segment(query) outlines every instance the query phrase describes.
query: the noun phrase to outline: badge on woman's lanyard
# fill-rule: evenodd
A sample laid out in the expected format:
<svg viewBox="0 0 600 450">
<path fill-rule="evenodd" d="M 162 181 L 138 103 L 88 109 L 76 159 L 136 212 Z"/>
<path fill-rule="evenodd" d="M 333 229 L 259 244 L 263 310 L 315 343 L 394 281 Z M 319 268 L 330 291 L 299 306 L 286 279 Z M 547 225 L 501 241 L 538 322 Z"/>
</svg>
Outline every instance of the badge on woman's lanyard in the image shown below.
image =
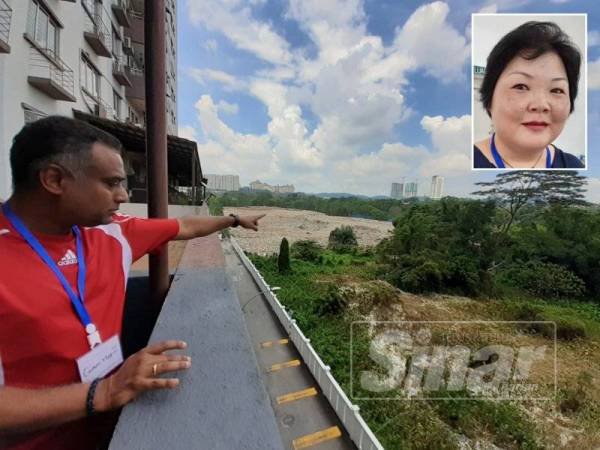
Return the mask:
<svg viewBox="0 0 600 450">
<path fill-rule="evenodd" d="M 90 351 L 77 360 L 80 374 L 83 382 L 88 382 L 105 375 L 121 363 L 123 358 L 118 336 L 114 336 L 102 344 L 99 331 L 91 319 L 84 304 L 86 267 L 82 241 L 80 231 L 77 226 L 73 226 L 72 230 L 76 238 L 78 269 L 77 283 L 78 295 L 74 293 L 70 285 L 56 264 L 36 237 L 30 232 L 22 221 L 16 216 L 7 203 L 3 203 L 2 209 L 5 216 L 16 230 L 57 277 L 69 298 L 86 332 Z"/>
</svg>

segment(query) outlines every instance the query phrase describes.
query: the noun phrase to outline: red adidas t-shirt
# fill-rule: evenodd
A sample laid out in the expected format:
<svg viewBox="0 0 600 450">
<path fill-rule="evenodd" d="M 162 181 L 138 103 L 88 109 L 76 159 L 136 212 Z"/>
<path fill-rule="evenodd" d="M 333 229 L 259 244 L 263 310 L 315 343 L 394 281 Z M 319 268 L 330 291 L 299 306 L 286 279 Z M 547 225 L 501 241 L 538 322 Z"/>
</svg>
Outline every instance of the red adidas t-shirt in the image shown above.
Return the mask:
<svg viewBox="0 0 600 450">
<path fill-rule="evenodd" d="M 53 272 L 14 229 L 0 209 L 0 385 L 27 388 L 40 388 L 80 382 L 76 359 L 89 351 L 86 333 L 65 291 Z M 177 235 L 179 228 L 177 219 L 142 219 L 119 215 L 115 215 L 111 224 L 81 230 L 87 271 L 84 303 L 103 340 L 121 333 L 126 285 L 131 264 L 145 254 L 154 250 Z M 91 420 L 82 420 L 33 435 L 11 449 L 47 449 L 94 448 Z M 67 236 L 35 235 L 56 263 L 76 294 L 78 269 L 75 237 L 71 234 Z"/>
</svg>

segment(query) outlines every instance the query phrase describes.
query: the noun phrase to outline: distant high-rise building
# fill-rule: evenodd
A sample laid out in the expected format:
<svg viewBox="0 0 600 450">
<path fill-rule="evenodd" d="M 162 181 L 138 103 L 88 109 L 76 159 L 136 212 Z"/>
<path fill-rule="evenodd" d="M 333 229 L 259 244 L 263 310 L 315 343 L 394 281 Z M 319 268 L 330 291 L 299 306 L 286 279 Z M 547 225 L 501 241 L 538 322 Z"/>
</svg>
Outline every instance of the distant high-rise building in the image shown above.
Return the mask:
<svg viewBox="0 0 600 450">
<path fill-rule="evenodd" d="M 396 199 L 400 199 L 404 198 L 404 183 L 392 183 L 391 190 L 391 198 Z"/>
<path fill-rule="evenodd" d="M 405 184 L 404 198 L 416 198 L 418 195 L 418 182 L 414 181 L 416 182 L 410 182 Z"/>
<path fill-rule="evenodd" d="M 441 199 L 443 195 L 444 177 L 436 175 L 435 174 L 432 178 L 431 187 L 430 197 L 433 199 Z"/>
<path fill-rule="evenodd" d="M 255 181 L 251 182 L 250 181 L 249 186 L 251 190 L 264 190 L 277 193 L 291 193 L 295 192 L 295 188 L 293 184 L 285 185 L 271 185 L 266 183 L 260 182 L 260 180 Z"/>
<path fill-rule="evenodd" d="M 208 189 L 215 191 L 239 191 L 240 188 L 239 177 L 238 175 L 225 175 L 207 174 L 206 177 L 208 181 Z"/>
</svg>

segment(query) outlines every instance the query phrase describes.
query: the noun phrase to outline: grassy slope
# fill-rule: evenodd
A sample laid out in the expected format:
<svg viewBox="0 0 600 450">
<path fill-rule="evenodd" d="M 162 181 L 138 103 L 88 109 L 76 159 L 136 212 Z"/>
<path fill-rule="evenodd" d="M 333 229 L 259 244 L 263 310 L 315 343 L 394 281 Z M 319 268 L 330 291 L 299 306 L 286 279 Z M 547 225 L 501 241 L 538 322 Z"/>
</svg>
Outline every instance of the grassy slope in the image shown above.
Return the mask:
<svg viewBox="0 0 600 450">
<path fill-rule="evenodd" d="M 476 401 L 388 401 L 358 400 L 361 413 L 386 449 L 458 449 L 457 435 L 463 435 L 473 439 L 483 438 L 503 448 L 526 449 L 543 448 L 561 439 L 554 424 L 531 415 L 519 404 L 506 402 Z M 600 437 L 592 435 L 600 420 L 598 389 L 593 383 L 600 381 L 600 310 L 596 305 L 526 299 L 521 300 L 485 301 L 439 296 L 432 300 L 411 296 L 411 301 L 403 301 L 411 320 L 469 319 L 496 320 L 514 320 L 516 315 L 523 314 L 521 304 L 534 305 L 538 320 L 572 320 L 583 326 L 587 337 L 573 341 L 559 342 L 558 352 L 559 360 L 566 363 L 564 370 L 559 370 L 559 403 L 566 415 L 559 428 L 563 426 L 583 429 L 583 433 L 575 434 L 567 446 L 555 448 L 592 448 L 600 443 Z M 287 308 L 293 311 L 293 316 L 324 361 L 331 366 L 334 375 L 348 395 L 361 396 L 360 388 L 350 392 L 350 323 L 365 317 L 331 294 L 339 287 L 376 279 L 376 265 L 372 257 L 341 255 L 326 251 L 321 264 L 292 260 L 293 272 L 285 275 L 278 274 L 276 258 L 251 256 L 253 261 L 271 286 L 280 286 L 279 298 Z M 368 361 L 369 339 L 367 333 L 355 332 L 353 345 L 355 373 L 360 369 L 360 361 Z M 536 405 L 533 410 L 544 416 L 552 412 L 552 405 Z M 370 305 L 375 309 L 386 305 Z"/>
</svg>

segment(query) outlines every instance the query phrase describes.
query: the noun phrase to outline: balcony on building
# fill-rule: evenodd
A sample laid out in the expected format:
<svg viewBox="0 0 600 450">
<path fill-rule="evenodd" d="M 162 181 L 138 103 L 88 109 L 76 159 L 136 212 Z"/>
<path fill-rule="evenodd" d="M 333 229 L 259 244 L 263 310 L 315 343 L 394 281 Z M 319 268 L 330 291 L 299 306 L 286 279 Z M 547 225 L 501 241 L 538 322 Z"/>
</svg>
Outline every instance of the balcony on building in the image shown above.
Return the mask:
<svg viewBox="0 0 600 450">
<path fill-rule="evenodd" d="M 82 4 L 87 13 L 84 16 L 85 27 L 84 30 L 84 38 L 97 55 L 107 57 L 111 57 L 112 37 L 111 28 L 104 19 L 102 13 L 102 9 L 95 10 L 95 2 L 92 0 L 82 0 Z"/>
<path fill-rule="evenodd" d="M 145 79 L 144 70 L 135 64 L 125 68 L 127 76 L 130 81 L 131 86 L 126 87 L 126 97 L 134 108 L 140 112 L 146 112 L 145 93 Z"/>
<path fill-rule="evenodd" d="M 128 12 L 129 6 L 129 2 L 126 0 L 112 0 L 112 5 L 111 5 L 113 13 L 119 25 L 127 28 L 131 26 L 131 21 L 130 21 Z"/>
<path fill-rule="evenodd" d="M 8 5 L 5 0 L 0 0 L 0 53 L 10 53 L 9 38 L 11 22 L 12 14 L 12 9 Z"/>
<path fill-rule="evenodd" d="M 31 45 L 30 51 L 29 64 L 28 83 L 43 92 L 50 97 L 56 100 L 75 102 L 74 89 L 74 77 L 73 70 L 51 50 L 43 48 L 26 34 L 25 37 Z"/>
<path fill-rule="evenodd" d="M 128 75 L 129 72 L 126 61 L 123 57 L 116 57 L 113 61 L 113 65 L 112 72 L 114 77 L 118 82 L 121 86 L 131 87 L 132 85 Z"/>
</svg>

